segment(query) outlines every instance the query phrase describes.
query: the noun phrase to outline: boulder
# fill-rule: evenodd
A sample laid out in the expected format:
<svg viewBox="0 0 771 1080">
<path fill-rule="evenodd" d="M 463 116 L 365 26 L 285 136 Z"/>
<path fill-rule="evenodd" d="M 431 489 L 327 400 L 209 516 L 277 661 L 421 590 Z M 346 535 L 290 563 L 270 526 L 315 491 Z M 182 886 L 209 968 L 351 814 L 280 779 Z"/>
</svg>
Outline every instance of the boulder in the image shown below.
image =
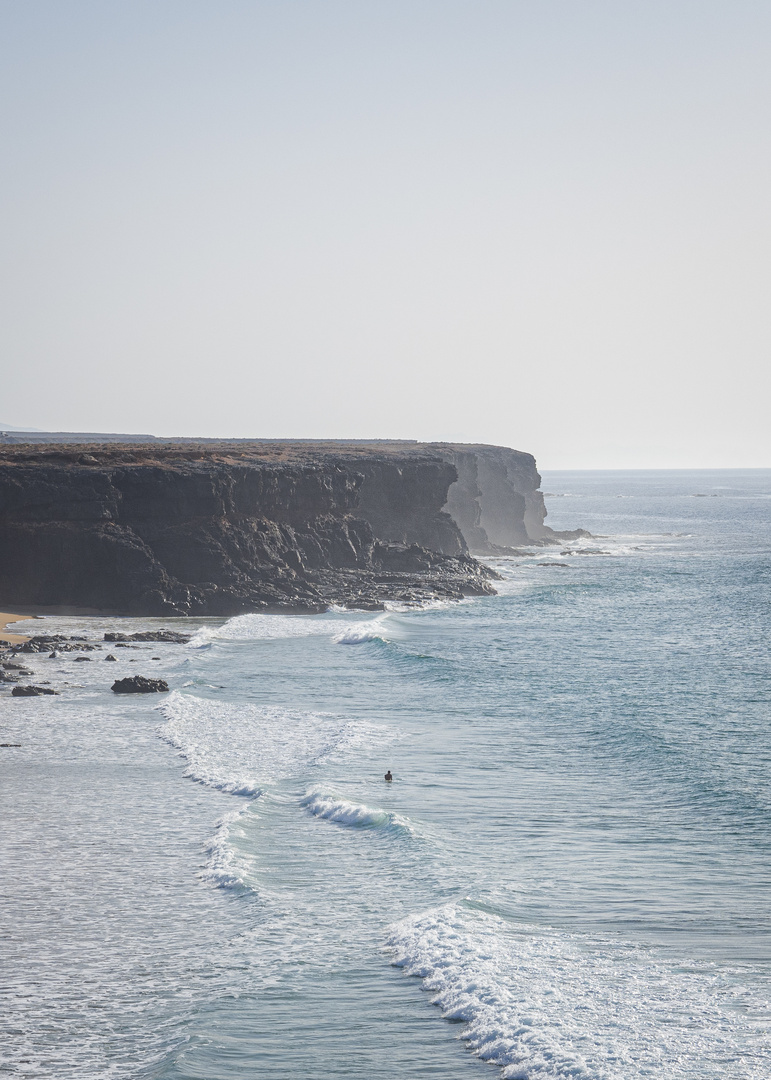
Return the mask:
<svg viewBox="0 0 771 1080">
<path fill-rule="evenodd" d="M 11 692 L 12 696 L 17 697 L 27 697 L 47 695 L 56 695 L 58 692 L 46 687 L 40 687 L 31 685 L 25 686 L 15 686 Z"/>
<path fill-rule="evenodd" d="M 114 693 L 144 693 L 169 692 L 169 686 L 164 680 L 147 678 L 142 676 L 135 676 L 117 680 L 114 682 L 111 688 Z"/>
</svg>

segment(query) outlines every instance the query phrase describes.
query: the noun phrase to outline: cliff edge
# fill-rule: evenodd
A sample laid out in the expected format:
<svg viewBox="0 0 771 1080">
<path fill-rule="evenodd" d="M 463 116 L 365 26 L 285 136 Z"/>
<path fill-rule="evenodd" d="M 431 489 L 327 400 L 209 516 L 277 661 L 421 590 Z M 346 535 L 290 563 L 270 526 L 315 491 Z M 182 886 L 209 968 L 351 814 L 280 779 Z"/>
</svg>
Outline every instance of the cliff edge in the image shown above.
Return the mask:
<svg viewBox="0 0 771 1080">
<path fill-rule="evenodd" d="M 150 443 L 21 444 L 0 446 L 0 595 L 6 605 L 62 607 L 138 615 L 225 615 L 264 610 L 322 610 L 331 603 L 378 609 L 386 600 L 407 602 L 493 593 L 495 574 L 469 554 L 501 552 L 514 543 L 549 542 L 533 457 L 503 448 L 408 443 L 156 442 Z"/>
</svg>

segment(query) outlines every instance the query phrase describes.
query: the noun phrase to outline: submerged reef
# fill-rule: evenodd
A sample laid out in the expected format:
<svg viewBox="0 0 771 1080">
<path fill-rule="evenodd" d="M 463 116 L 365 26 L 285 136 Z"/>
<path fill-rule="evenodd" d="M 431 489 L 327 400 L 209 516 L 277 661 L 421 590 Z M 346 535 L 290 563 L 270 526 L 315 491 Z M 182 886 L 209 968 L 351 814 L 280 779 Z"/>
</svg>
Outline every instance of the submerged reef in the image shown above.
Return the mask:
<svg viewBox="0 0 771 1080">
<path fill-rule="evenodd" d="M 136 444 L 114 441 L 88 444 L 33 442 L 0 446 L 0 596 L 5 604 L 141 615 L 227 615 L 265 610 L 322 610 L 332 603 L 377 610 L 386 601 L 414 602 L 494 593 L 495 573 L 472 557 L 476 554 L 502 554 L 521 544 L 551 544 L 578 534 L 555 534 L 544 525 L 545 511 L 533 456 L 502 447 L 390 442 L 355 443 L 151 441 Z"/>
</svg>

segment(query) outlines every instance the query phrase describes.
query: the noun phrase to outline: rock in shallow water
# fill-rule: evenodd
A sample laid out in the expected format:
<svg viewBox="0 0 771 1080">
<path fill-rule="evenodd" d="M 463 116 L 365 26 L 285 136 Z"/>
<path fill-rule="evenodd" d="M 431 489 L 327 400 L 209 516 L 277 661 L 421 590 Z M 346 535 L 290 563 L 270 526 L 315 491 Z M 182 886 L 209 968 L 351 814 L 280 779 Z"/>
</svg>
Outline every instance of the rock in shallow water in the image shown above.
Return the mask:
<svg viewBox="0 0 771 1080">
<path fill-rule="evenodd" d="M 129 635 L 113 632 L 104 633 L 104 642 L 121 643 L 133 641 L 138 642 L 162 642 L 182 644 L 190 641 L 191 635 L 165 629 L 157 631 L 140 632 Z"/>
<path fill-rule="evenodd" d="M 58 692 L 48 688 L 30 685 L 26 686 L 16 686 L 11 690 L 11 695 L 15 697 L 27 697 L 47 695 L 57 695 Z"/>
<path fill-rule="evenodd" d="M 169 692 L 169 685 L 162 679 L 152 679 L 141 676 L 134 676 L 115 681 L 111 688 L 114 693 L 142 693 Z"/>
<path fill-rule="evenodd" d="M 50 656 L 64 652 L 101 650 L 102 646 L 94 643 L 90 643 L 79 637 L 73 637 L 68 639 L 62 635 L 37 635 L 14 647 L 14 653 L 48 653 L 51 649 Z"/>
</svg>

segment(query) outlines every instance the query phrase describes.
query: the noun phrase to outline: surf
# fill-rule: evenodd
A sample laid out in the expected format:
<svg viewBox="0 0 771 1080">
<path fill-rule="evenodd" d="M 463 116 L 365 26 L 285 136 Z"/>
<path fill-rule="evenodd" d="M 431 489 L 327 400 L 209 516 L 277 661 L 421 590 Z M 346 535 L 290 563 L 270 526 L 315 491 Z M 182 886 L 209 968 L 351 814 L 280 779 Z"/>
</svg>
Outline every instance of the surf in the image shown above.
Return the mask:
<svg viewBox="0 0 771 1080">
<path fill-rule="evenodd" d="M 391 831 L 407 835 L 414 835 L 414 827 L 403 817 L 395 813 L 361 804 L 356 804 L 331 793 L 315 790 L 307 792 L 301 804 L 308 812 L 315 817 L 341 826 L 362 829 L 374 829 Z"/>
<path fill-rule="evenodd" d="M 763 1049 L 765 1026 L 745 1015 L 765 1005 L 743 986 L 729 983 L 708 963 L 684 965 L 656 957 L 651 951 L 629 943 L 509 924 L 497 916 L 462 905 L 450 905 L 405 919 L 392 927 L 387 940 L 393 964 L 420 981 L 446 1019 L 464 1024 L 462 1037 L 477 1056 L 500 1067 L 504 1080 L 563 1080 L 566 1076 L 623 1080 L 639 1075 L 658 1080 L 698 1080 L 729 1075 L 752 1080 L 765 1080 L 768 1066 Z"/>
</svg>

